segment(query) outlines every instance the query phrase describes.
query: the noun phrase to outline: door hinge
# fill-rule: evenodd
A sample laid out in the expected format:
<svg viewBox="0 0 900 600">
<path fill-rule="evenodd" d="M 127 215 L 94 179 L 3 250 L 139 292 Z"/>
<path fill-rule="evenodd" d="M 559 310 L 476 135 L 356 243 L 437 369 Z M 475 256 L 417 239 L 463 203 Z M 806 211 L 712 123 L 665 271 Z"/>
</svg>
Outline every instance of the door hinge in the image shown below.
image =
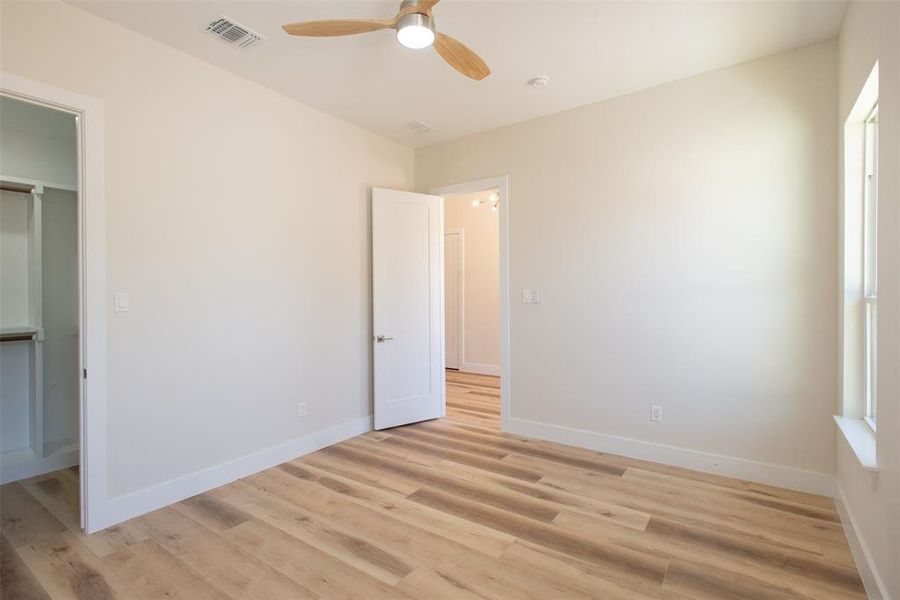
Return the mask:
<svg viewBox="0 0 900 600">
<path fill-rule="evenodd" d="M 85 368 L 83 368 L 83 379 L 87 379 L 87 369 Z"/>
</svg>

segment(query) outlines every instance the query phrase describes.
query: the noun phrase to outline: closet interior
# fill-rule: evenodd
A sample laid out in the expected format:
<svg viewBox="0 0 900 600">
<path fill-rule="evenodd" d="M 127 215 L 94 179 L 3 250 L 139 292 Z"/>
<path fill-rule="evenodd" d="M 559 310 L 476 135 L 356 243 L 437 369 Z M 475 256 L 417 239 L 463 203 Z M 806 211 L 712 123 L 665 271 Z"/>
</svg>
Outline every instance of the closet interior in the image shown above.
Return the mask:
<svg viewBox="0 0 900 600">
<path fill-rule="evenodd" d="M 0 98 L 0 277 L 0 482 L 6 483 L 72 467 L 79 463 L 79 406 L 81 375 L 79 367 L 79 294 L 77 170 L 77 123 L 74 114 L 4 96 Z"/>
</svg>

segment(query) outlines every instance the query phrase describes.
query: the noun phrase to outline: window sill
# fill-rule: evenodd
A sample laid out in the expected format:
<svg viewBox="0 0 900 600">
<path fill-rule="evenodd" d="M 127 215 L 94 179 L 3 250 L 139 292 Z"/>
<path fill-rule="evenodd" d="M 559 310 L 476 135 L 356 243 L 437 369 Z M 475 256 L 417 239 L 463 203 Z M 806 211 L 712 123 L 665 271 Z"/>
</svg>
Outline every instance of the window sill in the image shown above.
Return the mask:
<svg viewBox="0 0 900 600">
<path fill-rule="evenodd" d="M 872 429 L 864 420 L 838 416 L 834 416 L 835 422 L 864 470 L 877 473 L 879 470 L 876 458 L 876 438 L 875 433 Z"/>
</svg>

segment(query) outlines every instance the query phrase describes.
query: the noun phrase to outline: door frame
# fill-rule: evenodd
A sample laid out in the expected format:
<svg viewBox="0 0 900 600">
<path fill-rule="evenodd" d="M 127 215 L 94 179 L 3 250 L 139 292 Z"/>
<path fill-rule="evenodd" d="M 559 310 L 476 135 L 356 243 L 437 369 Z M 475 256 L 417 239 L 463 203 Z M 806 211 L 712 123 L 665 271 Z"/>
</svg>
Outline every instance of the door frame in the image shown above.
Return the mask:
<svg viewBox="0 0 900 600">
<path fill-rule="evenodd" d="M 88 534 L 107 526 L 108 482 L 106 315 L 106 238 L 104 105 L 101 100 L 0 71 L 0 93 L 15 99 L 70 113 L 76 116 L 77 155 L 76 188 L 78 240 L 79 330 L 79 366 L 82 376 L 79 388 L 79 459 L 80 525 Z"/>
<path fill-rule="evenodd" d="M 427 193 L 443 197 L 475 193 L 488 190 L 497 189 L 500 196 L 499 209 L 499 242 L 500 318 L 501 372 L 500 393 L 501 431 L 508 430 L 511 418 L 511 392 L 509 304 L 510 300 L 509 277 L 509 215 L 510 208 L 509 175 L 502 175 L 487 178 L 432 188 Z"/>
<path fill-rule="evenodd" d="M 465 337 L 465 228 L 450 228 L 443 231 L 444 236 L 451 235 L 456 235 L 458 252 L 457 259 L 457 271 L 458 275 L 457 288 L 458 297 L 457 299 L 458 315 L 457 324 L 458 328 L 457 335 L 457 354 L 458 364 L 460 369 L 465 362 L 464 357 Z M 446 345 L 446 301 L 444 304 L 444 317 L 443 319 L 445 330 L 444 336 Z M 446 266 L 446 251 L 444 254 L 444 269 Z"/>
</svg>

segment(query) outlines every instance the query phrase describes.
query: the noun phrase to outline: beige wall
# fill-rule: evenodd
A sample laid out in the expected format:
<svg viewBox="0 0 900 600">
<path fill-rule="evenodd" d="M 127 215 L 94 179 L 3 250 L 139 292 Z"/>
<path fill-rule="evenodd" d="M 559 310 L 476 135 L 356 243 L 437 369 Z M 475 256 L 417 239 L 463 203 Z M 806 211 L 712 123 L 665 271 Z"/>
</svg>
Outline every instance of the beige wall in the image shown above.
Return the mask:
<svg viewBox="0 0 900 600">
<path fill-rule="evenodd" d="M 445 230 L 464 229 L 464 349 L 462 355 L 461 370 L 500 375 L 500 362 L 499 227 L 499 211 L 491 210 L 488 201 L 489 191 L 447 197 L 445 201 L 444 218 Z M 477 207 L 472 205 L 473 200 L 480 200 L 486 203 Z"/>
<path fill-rule="evenodd" d="M 547 117 L 416 151 L 416 185 L 419 190 L 504 174 L 510 177 L 511 417 L 519 423 L 535 422 L 571 436 L 632 444 L 636 440 L 708 453 L 691 457 L 713 471 L 728 457 L 740 458 L 752 476 L 756 461 L 824 474 L 834 473 L 835 451 L 832 416 L 837 404 L 837 178 L 835 170 L 837 152 L 836 45 L 833 40 Z M 541 288 L 542 304 L 522 305 L 521 288 Z M 664 422 L 650 422 L 650 405 L 663 405 Z M 672 448 L 643 445 L 663 460 Z M 793 483 L 799 471 L 789 471 L 783 483 Z"/>
<path fill-rule="evenodd" d="M 108 296 L 121 289 L 131 294 L 131 312 L 108 314 L 109 479 L 111 497 L 129 493 L 371 414 L 370 297 L 368 192 L 372 185 L 403 189 L 412 185 L 413 154 L 406 148 L 84 12 L 58 2 L 3 2 L 0 69 L 105 101 L 106 133 Z M 308 403 L 308 417 L 297 417 L 299 401 Z"/>
<path fill-rule="evenodd" d="M 900 378 L 900 277 L 900 118 L 900 2 L 851 2 L 846 13 L 839 41 L 839 121 L 836 127 L 841 129 L 875 62 L 879 62 L 879 84 L 878 279 L 878 413 L 877 456 L 880 472 L 876 479 L 862 470 L 852 451 L 840 435 L 838 441 L 838 481 L 848 510 L 856 525 L 858 534 L 880 579 L 881 591 L 888 598 L 900 598 Z M 868 589 L 874 597 L 878 597 L 874 589 Z"/>
</svg>

